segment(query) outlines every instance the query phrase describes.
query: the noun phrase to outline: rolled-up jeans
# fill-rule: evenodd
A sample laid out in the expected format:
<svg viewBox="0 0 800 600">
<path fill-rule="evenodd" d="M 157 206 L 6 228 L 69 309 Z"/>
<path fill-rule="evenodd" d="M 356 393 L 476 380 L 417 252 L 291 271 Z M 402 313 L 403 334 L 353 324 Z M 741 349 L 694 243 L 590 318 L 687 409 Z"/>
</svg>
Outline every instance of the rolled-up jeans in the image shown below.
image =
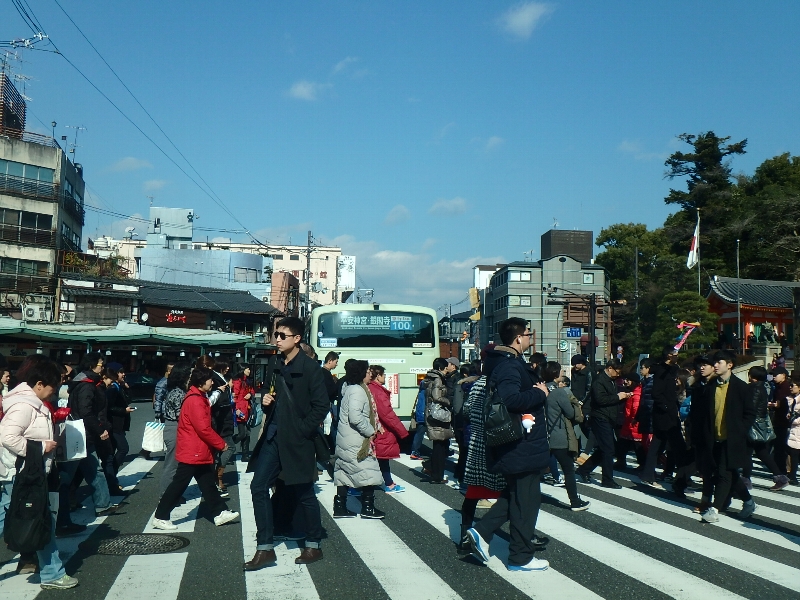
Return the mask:
<svg viewBox="0 0 800 600">
<path fill-rule="evenodd" d="M 59 505 L 59 493 L 49 493 L 48 497 L 51 514 L 51 536 L 44 548 L 36 552 L 40 569 L 40 581 L 45 583 L 59 579 L 65 575 L 64 567 L 59 555 L 55 537 L 56 515 Z M 8 508 L 13 487 L 13 481 L 0 485 L 0 531 L 4 531 L 6 512 Z"/>
<path fill-rule="evenodd" d="M 69 515 L 70 505 L 69 498 L 70 486 L 79 467 L 86 482 L 92 489 L 92 497 L 95 510 L 102 510 L 110 506 L 111 500 L 107 483 L 104 474 L 98 472 L 100 462 L 93 449 L 87 452 L 87 457 L 79 461 L 72 461 L 59 463 L 59 471 L 60 479 L 58 521 L 59 526 L 68 525 L 70 521 Z"/>
</svg>

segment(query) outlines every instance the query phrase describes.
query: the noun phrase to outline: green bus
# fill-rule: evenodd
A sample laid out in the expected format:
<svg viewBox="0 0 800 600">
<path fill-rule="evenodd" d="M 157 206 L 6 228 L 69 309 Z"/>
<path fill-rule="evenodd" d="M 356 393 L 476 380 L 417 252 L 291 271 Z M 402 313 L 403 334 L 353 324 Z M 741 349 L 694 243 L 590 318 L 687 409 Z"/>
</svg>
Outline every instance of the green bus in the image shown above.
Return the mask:
<svg viewBox="0 0 800 600">
<path fill-rule="evenodd" d="M 433 360 L 439 356 L 439 340 L 436 311 L 429 308 L 409 305 L 377 304 L 344 304 L 324 306 L 313 309 L 311 316 L 309 344 L 313 346 L 322 361 L 329 351 L 340 353 L 339 363 L 333 374 L 341 378 L 344 374 L 344 363 L 351 358 L 368 361 L 372 365 L 382 365 L 386 370 L 386 386 L 392 393 L 392 404 L 399 417 L 404 420 L 410 419 L 419 383 L 432 367 Z"/>
</svg>

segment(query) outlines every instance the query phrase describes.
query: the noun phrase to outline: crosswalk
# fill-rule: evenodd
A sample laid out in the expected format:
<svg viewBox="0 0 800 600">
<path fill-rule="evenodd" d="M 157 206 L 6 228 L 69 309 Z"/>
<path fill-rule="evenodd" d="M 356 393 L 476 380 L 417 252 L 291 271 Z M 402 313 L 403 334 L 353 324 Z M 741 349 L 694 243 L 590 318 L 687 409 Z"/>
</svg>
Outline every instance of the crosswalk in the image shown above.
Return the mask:
<svg viewBox="0 0 800 600">
<path fill-rule="evenodd" d="M 588 511 L 577 514 L 567 510 L 568 500 L 565 489 L 543 484 L 543 503 L 536 529 L 552 540 L 544 554 L 552 568 L 540 573 L 508 572 L 508 530 L 494 537 L 490 546 L 491 559 L 484 568 L 470 559 L 458 560 L 454 545 L 460 536 L 462 494 L 450 487 L 429 485 L 421 474 L 421 464 L 405 456 L 391 463 L 395 481 L 407 489 L 401 494 L 375 496 L 379 508 L 387 513 L 386 520 L 332 519 L 334 484 L 324 475 L 317 486 L 327 537 L 323 542 L 324 561 L 305 566 L 293 563 L 299 552 L 297 542 L 277 543 L 278 565 L 253 572 L 243 572 L 240 565 L 254 554 L 256 529 L 245 464 L 238 463 L 228 471 L 231 508 L 241 512 L 241 523 L 214 529 L 204 517 L 199 489 L 194 484 L 186 491 L 187 502 L 172 512 L 177 534 L 191 541 L 185 549 L 169 554 L 133 556 L 92 562 L 79 545 L 111 524 L 120 531 L 154 533 L 150 525 L 157 498 L 157 482 L 162 462 L 136 458 L 119 473 L 122 486 L 142 493 L 132 494 L 127 502 L 142 505 L 124 515 L 95 518 L 90 509 L 73 513 L 73 520 L 88 526 L 82 535 L 57 540 L 68 571 L 87 584 L 101 564 L 107 579 L 85 598 L 168 600 L 199 600 L 205 597 L 261 599 L 331 599 L 388 598 L 392 600 L 515 598 L 637 598 L 725 599 L 800 598 L 800 488 L 770 493 L 771 477 L 759 467 L 753 474 L 753 495 L 760 507 L 747 522 L 736 518 L 742 503 L 736 501 L 716 525 L 703 524 L 692 509 L 699 498 L 682 502 L 668 492 L 642 487 L 634 475 L 622 471 L 615 473 L 624 488 L 615 490 L 580 484 L 579 492 L 592 503 Z M 0 564 L 0 600 L 30 600 L 53 593 L 40 590 L 37 577 L 14 576 L 15 560 Z M 197 556 L 222 551 L 225 559 L 204 563 Z M 349 498 L 350 510 L 359 511 L 359 499 Z"/>
</svg>

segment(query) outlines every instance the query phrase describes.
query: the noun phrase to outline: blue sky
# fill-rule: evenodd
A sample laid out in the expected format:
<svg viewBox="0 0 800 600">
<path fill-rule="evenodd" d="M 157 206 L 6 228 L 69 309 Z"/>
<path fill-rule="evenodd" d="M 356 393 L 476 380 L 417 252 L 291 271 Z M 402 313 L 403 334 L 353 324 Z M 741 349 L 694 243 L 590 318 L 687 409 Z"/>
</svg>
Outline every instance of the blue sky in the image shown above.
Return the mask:
<svg viewBox="0 0 800 600">
<path fill-rule="evenodd" d="M 557 220 L 561 228 L 599 229 L 615 222 L 661 223 L 669 211 L 662 201 L 672 183 L 663 178 L 665 158 L 678 147 L 676 134 L 710 131 L 748 141 L 748 155 L 734 159 L 734 171 L 750 172 L 767 157 L 800 150 L 797 114 L 800 7 L 793 3 L 711 2 L 552 2 L 349 2 L 168 2 L 106 3 L 58 0 L 236 217 L 263 242 L 303 242 L 309 228 L 321 242 L 337 244 L 358 257 L 359 285 L 375 288 L 375 299 L 438 306 L 464 299 L 474 264 L 539 257 L 539 237 Z M 58 122 L 56 136 L 75 134 L 63 125 L 83 125 L 76 152 L 90 190 L 86 202 L 124 215 L 147 215 L 150 194 L 156 205 L 197 208 L 200 228 L 241 229 L 58 55 L 25 50 L 16 71 L 31 76 L 28 129 L 49 133 L 52 119 Z M 53 0 L 27 0 L 40 22 L 61 51 L 170 155 L 183 162 L 70 23 Z M 1 1 L 0 41 L 32 35 L 8 0 Z M 120 236 L 129 222 L 89 211 L 84 237 L 108 233 Z M 211 231 L 209 237 L 246 236 Z"/>
</svg>

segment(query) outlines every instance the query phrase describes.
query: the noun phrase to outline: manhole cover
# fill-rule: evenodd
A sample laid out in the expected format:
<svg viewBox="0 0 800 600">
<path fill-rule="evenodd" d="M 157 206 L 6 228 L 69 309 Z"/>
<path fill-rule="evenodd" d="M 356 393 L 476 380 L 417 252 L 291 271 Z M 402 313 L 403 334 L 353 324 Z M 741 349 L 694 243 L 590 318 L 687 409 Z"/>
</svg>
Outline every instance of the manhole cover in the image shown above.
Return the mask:
<svg viewBox="0 0 800 600">
<path fill-rule="evenodd" d="M 102 541 L 96 549 L 97 554 L 112 555 L 120 555 L 124 556 L 169 553 L 183 548 L 189 545 L 189 540 L 179 536 L 167 534 L 145 534 L 122 534 L 116 537 Z"/>
</svg>

